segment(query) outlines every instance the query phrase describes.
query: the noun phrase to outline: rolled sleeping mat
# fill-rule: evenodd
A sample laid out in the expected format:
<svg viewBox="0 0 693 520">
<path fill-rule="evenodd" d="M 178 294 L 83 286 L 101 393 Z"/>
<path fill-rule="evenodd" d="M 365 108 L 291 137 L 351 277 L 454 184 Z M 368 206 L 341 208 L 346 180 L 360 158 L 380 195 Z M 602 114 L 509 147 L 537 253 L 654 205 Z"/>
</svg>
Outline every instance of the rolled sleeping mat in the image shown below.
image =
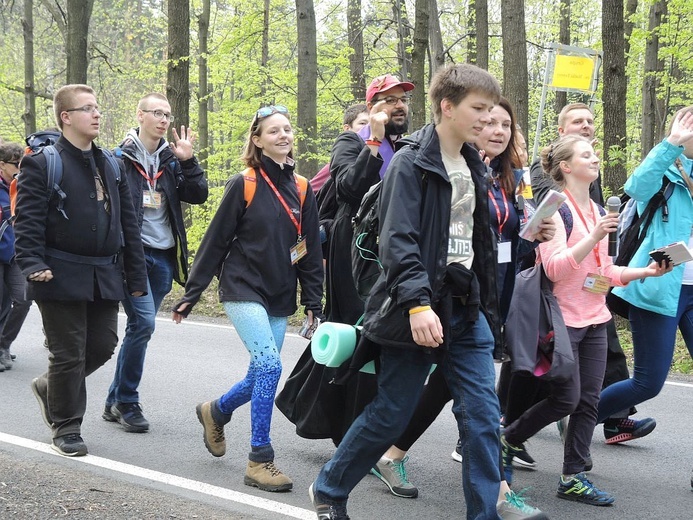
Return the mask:
<svg viewBox="0 0 693 520">
<path fill-rule="evenodd" d="M 361 327 L 341 323 L 331 322 L 324 322 L 316 329 L 311 340 L 311 352 L 315 362 L 333 368 L 338 368 L 353 355 L 361 329 Z M 371 361 L 362 367 L 360 371 L 366 373 L 375 374 L 375 363 Z"/>
</svg>

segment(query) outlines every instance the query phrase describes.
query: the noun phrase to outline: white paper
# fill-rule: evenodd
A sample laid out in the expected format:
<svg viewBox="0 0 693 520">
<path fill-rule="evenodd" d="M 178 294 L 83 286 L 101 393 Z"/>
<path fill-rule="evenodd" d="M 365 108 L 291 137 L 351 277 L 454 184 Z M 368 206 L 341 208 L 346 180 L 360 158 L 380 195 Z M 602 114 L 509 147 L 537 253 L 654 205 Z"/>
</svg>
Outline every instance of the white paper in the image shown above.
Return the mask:
<svg viewBox="0 0 693 520">
<path fill-rule="evenodd" d="M 532 208 L 531 204 L 525 203 L 528 215 L 528 221 L 518 235 L 523 239 L 532 240 L 534 235 L 539 231 L 539 226 L 542 220 L 552 216 L 566 199 L 565 195 L 554 190 L 550 190 L 536 209 Z"/>
</svg>

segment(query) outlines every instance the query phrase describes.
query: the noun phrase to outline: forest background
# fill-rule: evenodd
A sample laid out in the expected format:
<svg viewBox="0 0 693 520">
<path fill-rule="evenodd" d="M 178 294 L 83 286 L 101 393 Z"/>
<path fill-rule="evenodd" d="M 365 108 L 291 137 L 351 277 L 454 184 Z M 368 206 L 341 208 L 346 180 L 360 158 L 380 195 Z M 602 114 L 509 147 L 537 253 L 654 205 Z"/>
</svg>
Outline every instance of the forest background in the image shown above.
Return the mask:
<svg viewBox="0 0 693 520">
<path fill-rule="evenodd" d="M 549 90 L 537 140 L 543 145 L 556 138 L 556 114 L 567 101 L 593 102 L 606 193 L 620 193 L 629 172 L 664 135 L 672 113 L 693 103 L 693 27 L 690 23 L 693 0 L 271 0 L 254 2 L 231 0 L 0 0 L 0 138 L 20 143 L 28 133 L 54 126 L 51 102 L 54 90 L 67 83 L 87 83 L 95 88 L 103 112 L 100 146 L 116 147 L 134 124 L 137 99 L 149 92 L 164 92 L 171 102 L 176 127 L 189 124 L 197 134 L 196 152 L 206 168 L 211 190 L 206 205 L 186 208 L 191 248 L 193 254 L 219 202 L 227 178 L 243 169 L 238 157 L 254 112 L 264 104 L 283 104 L 290 110 L 296 135 L 297 172 L 311 178 L 328 159 L 346 107 L 364 100 L 366 84 L 375 76 L 390 72 L 416 84 L 410 109 L 412 131 L 430 120 L 426 96 L 427 82 L 436 69 L 449 63 L 470 62 L 490 71 L 502 82 L 504 93 L 515 108 L 531 152 L 535 137 L 549 49 L 553 42 L 602 52 L 598 89 L 592 94 Z"/>
</svg>

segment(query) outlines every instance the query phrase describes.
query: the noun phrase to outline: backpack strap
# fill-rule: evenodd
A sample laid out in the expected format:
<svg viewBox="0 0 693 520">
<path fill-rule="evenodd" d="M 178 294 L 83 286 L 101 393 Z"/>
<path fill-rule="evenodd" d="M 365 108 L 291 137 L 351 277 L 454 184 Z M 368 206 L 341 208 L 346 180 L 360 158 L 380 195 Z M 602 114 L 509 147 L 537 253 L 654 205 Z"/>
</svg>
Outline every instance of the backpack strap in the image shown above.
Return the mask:
<svg viewBox="0 0 693 520">
<path fill-rule="evenodd" d="M 115 157 L 117 156 L 119 157 L 123 154 L 119 147 L 114 150 L 115 154 L 104 148 L 102 151 L 105 161 L 105 165 L 109 166 L 115 175 L 116 181 L 119 184 L 121 180 L 121 170 L 119 165 Z"/>
<path fill-rule="evenodd" d="M 563 221 L 566 231 L 566 241 L 568 240 L 572 232 L 573 226 L 573 217 L 571 212 L 569 208 L 565 202 L 559 206 L 558 211 Z"/>
<path fill-rule="evenodd" d="M 64 210 L 64 202 L 67 196 L 60 187 L 60 183 L 62 179 L 62 162 L 59 153 L 54 145 L 49 145 L 41 147 L 41 152 L 44 156 L 46 160 L 47 176 L 47 203 L 52 198 L 53 192 L 58 195 L 57 209 L 62 214 L 65 219 L 69 219 Z"/>
<path fill-rule="evenodd" d="M 257 185 L 256 171 L 252 168 L 248 168 L 242 172 L 244 183 L 244 199 L 246 210 L 254 198 Z M 293 174 L 298 185 L 300 202 L 301 207 L 303 206 L 307 193 L 309 185 L 307 178 L 297 174 Z"/>
</svg>

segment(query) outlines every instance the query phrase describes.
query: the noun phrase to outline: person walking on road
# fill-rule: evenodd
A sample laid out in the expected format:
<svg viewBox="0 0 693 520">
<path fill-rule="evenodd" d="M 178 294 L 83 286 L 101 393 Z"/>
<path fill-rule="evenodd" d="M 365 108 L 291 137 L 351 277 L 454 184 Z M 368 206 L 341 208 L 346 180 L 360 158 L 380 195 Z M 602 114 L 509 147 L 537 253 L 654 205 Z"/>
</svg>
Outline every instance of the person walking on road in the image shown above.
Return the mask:
<svg viewBox="0 0 693 520">
<path fill-rule="evenodd" d="M 246 377 L 217 399 L 199 404 L 195 410 L 203 428 L 204 442 L 209 452 L 218 458 L 226 453 L 225 428 L 237 408 L 249 402 L 251 407 L 251 445 L 244 483 L 268 491 L 289 491 L 293 485 L 291 479 L 281 472 L 274 463 L 275 453 L 269 435 L 275 395 L 282 369 L 280 354 L 287 326 L 287 318 L 296 311 L 297 280 L 301 285 L 301 303 L 305 306 L 308 322 L 312 325 L 315 319 L 322 317 L 323 266 L 315 197 L 307 181 L 294 173 L 292 154 L 294 136 L 287 109 L 283 105 L 261 107 L 253 118 L 242 158 L 248 168 L 243 174 L 234 176 L 227 182 L 221 202 L 202 240 L 191 270 L 184 297 L 174 305 L 173 320 L 179 323 L 187 316 L 215 275 L 219 277 L 219 299 L 250 355 L 250 363 Z M 253 186 L 253 196 L 248 190 Z"/>
</svg>

